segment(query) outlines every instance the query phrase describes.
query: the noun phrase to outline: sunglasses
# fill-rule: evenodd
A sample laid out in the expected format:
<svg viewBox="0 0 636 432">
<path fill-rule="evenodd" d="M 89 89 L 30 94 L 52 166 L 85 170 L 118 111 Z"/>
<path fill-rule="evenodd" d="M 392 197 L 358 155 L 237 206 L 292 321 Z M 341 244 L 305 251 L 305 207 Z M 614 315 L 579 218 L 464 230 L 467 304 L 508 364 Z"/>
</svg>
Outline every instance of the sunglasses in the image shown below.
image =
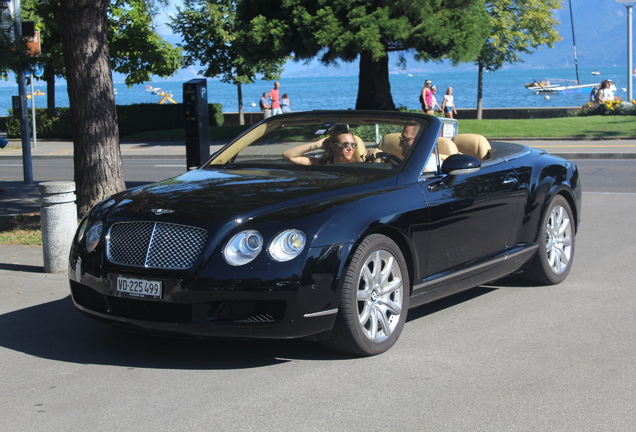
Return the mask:
<svg viewBox="0 0 636 432">
<path fill-rule="evenodd" d="M 357 144 L 354 142 L 342 142 L 338 143 L 334 143 L 340 148 L 347 148 L 352 147 L 350 148 L 355 149 L 357 148 Z"/>
<path fill-rule="evenodd" d="M 400 136 L 400 141 L 403 142 L 407 143 L 412 141 L 416 138 L 412 137 L 406 137 Z"/>
</svg>

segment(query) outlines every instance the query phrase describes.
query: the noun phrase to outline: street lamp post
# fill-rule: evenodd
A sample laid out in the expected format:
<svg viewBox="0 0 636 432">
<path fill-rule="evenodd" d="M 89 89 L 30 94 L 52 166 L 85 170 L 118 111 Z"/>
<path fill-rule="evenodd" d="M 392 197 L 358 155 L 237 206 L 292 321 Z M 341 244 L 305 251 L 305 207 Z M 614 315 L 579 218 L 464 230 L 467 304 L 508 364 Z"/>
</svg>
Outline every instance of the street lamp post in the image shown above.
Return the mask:
<svg viewBox="0 0 636 432">
<path fill-rule="evenodd" d="M 628 101 L 633 101 L 632 92 L 632 27 L 632 11 L 634 0 L 615 0 L 619 3 L 623 3 L 626 8 L 627 12 L 627 51 L 628 49 L 627 58 L 628 63 L 627 66 L 627 83 Z"/>
<path fill-rule="evenodd" d="M 20 70 L 16 72 L 18 79 L 18 91 L 20 98 L 22 110 L 21 127 L 23 166 L 24 184 L 33 184 L 33 175 L 29 123 L 26 99 L 27 92 L 25 74 L 24 70 Z M 22 40 L 22 24 L 20 0 L 13 0 L 13 16 L 15 23 L 15 38 L 16 42 Z"/>
</svg>

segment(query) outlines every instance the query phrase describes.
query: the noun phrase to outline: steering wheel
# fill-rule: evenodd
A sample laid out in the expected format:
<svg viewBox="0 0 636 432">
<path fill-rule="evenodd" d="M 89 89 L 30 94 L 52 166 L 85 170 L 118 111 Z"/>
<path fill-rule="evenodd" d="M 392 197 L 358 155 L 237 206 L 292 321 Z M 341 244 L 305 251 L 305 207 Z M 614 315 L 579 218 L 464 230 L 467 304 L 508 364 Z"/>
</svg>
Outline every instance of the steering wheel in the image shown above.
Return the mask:
<svg viewBox="0 0 636 432">
<path fill-rule="evenodd" d="M 402 159 L 395 155 L 391 153 L 387 152 L 379 152 L 375 154 L 375 158 L 377 159 L 379 158 L 388 159 L 390 163 L 397 165 L 401 165 L 402 161 Z"/>
</svg>

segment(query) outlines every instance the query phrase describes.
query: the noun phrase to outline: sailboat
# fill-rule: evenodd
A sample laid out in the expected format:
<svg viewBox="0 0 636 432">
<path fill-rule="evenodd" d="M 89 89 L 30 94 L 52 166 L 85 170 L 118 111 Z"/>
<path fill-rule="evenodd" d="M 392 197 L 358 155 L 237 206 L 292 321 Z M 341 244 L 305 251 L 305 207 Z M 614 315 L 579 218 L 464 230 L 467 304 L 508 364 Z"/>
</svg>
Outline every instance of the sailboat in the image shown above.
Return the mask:
<svg viewBox="0 0 636 432">
<path fill-rule="evenodd" d="M 545 86 L 537 86 L 527 87 L 531 90 L 536 94 L 541 94 L 545 95 L 548 94 L 563 95 L 568 94 L 583 93 L 585 89 L 589 89 L 600 84 L 596 83 L 597 84 L 585 84 L 581 85 L 577 84 L 572 85 L 556 84 L 552 84 Z M 566 81 L 576 82 L 571 80 L 561 80 Z"/>
<path fill-rule="evenodd" d="M 548 80 L 537 83 L 536 85 L 532 84 L 526 84 L 526 88 L 530 89 L 536 94 L 541 94 L 545 95 L 552 94 L 562 95 L 569 94 L 582 93 L 588 89 L 599 85 L 599 83 L 587 84 L 580 84 L 578 60 L 575 37 L 571 0 L 569 0 L 569 5 L 572 31 L 573 47 L 576 75 L 576 81 L 568 80 Z M 566 84 L 553 84 L 557 81 L 566 82 Z M 601 73 L 596 71 L 592 74 L 597 75 Z M 567 84 L 567 82 L 575 83 L 572 85 Z M 542 83 L 548 83 L 543 85 Z"/>
</svg>

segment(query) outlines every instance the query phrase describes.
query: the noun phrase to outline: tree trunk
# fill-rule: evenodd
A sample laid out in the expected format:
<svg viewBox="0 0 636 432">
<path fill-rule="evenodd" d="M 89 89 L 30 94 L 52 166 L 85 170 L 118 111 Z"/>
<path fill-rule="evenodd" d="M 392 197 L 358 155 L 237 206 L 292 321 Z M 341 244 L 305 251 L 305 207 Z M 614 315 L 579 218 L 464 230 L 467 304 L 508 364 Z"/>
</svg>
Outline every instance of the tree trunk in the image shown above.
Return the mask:
<svg viewBox="0 0 636 432">
<path fill-rule="evenodd" d="M 360 64 L 358 96 L 357 95 L 356 109 L 361 110 L 365 109 L 372 110 L 395 110 L 395 105 L 392 98 L 389 79 L 388 59 L 388 55 L 377 61 L 373 61 L 370 53 L 363 51 L 360 55 Z M 375 91 L 368 91 L 373 88 Z"/>
<path fill-rule="evenodd" d="M 117 118 L 107 39 L 107 11 L 110 0 L 60 0 L 60 12 L 64 43 L 64 52 L 70 110 L 73 121 L 72 129 L 74 144 L 74 177 L 76 182 L 78 211 L 80 216 L 84 215 L 92 206 L 108 196 L 125 189 L 120 152 Z"/>
<path fill-rule="evenodd" d="M 237 83 L 237 89 L 238 105 L 239 121 L 239 125 L 243 125 L 245 124 L 244 115 L 243 105 L 242 90 L 242 85 L 241 83 Z"/>
<path fill-rule="evenodd" d="M 480 120 L 482 119 L 482 97 L 483 75 L 483 64 L 480 60 L 478 63 L 478 75 L 477 98 L 477 119 Z"/>
<path fill-rule="evenodd" d="M 55 72 L 52 65 L 52 61 L 49 61 L 45 68 L 45 78 L 47 86 L 47 109 L 52 113 L 56 110 L 55 96 Z"/>
</svg>

